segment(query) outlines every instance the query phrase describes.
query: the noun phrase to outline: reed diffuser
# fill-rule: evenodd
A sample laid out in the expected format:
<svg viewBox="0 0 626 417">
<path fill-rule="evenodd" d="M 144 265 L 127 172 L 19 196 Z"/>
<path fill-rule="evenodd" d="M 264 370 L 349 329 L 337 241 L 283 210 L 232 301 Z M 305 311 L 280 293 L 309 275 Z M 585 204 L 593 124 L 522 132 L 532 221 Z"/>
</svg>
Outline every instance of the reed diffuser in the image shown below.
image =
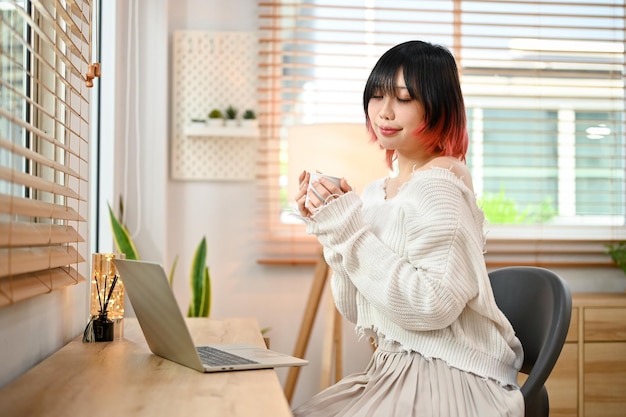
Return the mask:
<svg viewBox="0 0 626 417">
<path fill-rule="evenodd" d="M 117 334 L 121 336 L 121 327 L 123 326 L 124 300 L 123 284 L 113 262 L 115 258 L 125 258 L 124 254 L 102 253 L 97 253 L 92 255 L 92 277 L 91 300 L 91 308 L 90 319 L 83 336 L 83 341 L 90 342 L 113 341 Z"/>
</svg>

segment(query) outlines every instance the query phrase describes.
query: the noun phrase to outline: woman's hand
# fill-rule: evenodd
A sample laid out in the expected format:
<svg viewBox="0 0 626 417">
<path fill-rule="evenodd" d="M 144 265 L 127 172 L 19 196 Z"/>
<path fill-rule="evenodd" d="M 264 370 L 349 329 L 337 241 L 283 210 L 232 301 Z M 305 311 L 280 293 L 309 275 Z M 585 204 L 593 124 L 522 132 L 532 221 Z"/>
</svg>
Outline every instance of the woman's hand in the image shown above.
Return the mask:
<svg viewBox="0 0 626 417">
<path fill-rule="evenodd" d="M 299 184 L 299 188 L 295 198 L 296 203 L 301 216 L 306 217 L 310 217 L 311 213 L 307 209 L 305 206 L 306 199 L 309 180 L 310 178 L 310 173 L 304 171 L 298 176 Z"/>
<path fill-rule="evenodd" d="M 304 170 L 299 176 L 299 190 L 295 197 L 300 214 L 304 217 L 310 217 L 315 210 L 324 205 L 333 199 L 353 190 L 344 178 L 342 178 L 339 187 L 326 178 L 322 177 L 318 181 L 314 181 L 311 185 L 316 192 L 309 189 L 310 173 Z"/>
</svg>

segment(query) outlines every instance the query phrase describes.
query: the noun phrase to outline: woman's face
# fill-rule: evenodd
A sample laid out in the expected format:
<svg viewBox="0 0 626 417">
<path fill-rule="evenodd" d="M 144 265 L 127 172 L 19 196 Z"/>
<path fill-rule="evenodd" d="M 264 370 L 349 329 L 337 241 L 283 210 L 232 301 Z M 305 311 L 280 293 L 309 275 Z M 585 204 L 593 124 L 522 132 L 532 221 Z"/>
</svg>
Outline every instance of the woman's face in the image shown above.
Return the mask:
<svg viewBox="0 0 626 417">
<path fill-rule="evenodd" d="M 375 92 L 368 104 L 368 115 L 372 128 L 378 139 L 378 143 L 384 148 L 390 150 L 395 150 L 399 153 L 410 154 L 421 148 L 419 142 L 413 134 L 424 121 L 424 109 L 421 103 L 416 99 L 411 98 L 403 77 L 403 71 L 399 70 L 396 76 L 395 91 L 393 95 L 386 94 L 382 92 Z"/>
</svg>

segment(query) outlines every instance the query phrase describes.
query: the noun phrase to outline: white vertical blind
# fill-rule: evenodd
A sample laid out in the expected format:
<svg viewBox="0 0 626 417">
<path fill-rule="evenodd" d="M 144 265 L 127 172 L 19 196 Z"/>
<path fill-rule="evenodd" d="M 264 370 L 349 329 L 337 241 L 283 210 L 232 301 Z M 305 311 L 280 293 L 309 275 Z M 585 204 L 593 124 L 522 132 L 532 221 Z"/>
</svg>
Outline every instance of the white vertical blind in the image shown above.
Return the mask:
<svg viewBox="0 0 626 417">
<path fill-rule="evenodd" d="M 285 215 L 294 197 L 286 194 L 286 182 L 298 180 L 286 177 L 285 128 L 299 123 L 364 122 L 362 92 L 368 73 L 380 55 L 392 46 L 414 38 L 447 46 L 454 53 L 460 68 L 470 136 L 469 164 L 478 196 L 489 221 L 488 262 L 495 264 L 531 264 L 546 265 L 573 264 L 601 265 L 611 263 L 604 253 L 604 243 L 626 238 L 624 230 L 625 204 L 624 77 L 625 9 L 623 0 L 547 0 L 525 1 L 487 0 L 444 0 L 429 2 L 390 0 L 305 0 L 297 1 L 259 1 L 261 57 L 259 67 L 261 119 L 263 140 L 260 150 L 259 239 L 262 245 L 260 258 L 266 262 L 296 262 L 313 259 L 318 244 L 304 233 L 304 227 Z"/>
<path fill-rule="evenodd" d="M 0 78 L 0 307 L 83 281 L 86 268 L 84 263 L 86 252 L 88 179 L 89 93 L 85 83 L 90 57 L 91 4 L 87 1 L 71 0 L 11 1 L 3 0 L 0 4 L 1 67 Z"/>
</svg>

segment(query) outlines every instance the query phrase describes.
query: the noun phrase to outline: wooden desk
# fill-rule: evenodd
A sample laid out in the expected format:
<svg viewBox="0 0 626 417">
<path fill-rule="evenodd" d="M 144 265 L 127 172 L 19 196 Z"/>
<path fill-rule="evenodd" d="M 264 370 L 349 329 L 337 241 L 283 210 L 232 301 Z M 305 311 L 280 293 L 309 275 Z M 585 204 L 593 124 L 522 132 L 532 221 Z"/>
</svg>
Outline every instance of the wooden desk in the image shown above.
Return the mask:
<svg viewBox="0 0 626 417">
<path fill-rule="evenodd" d="M 111 342 L 83 343 L 80 337 L 71 342 L 0 391 L 0 417 L 69 416 L 150 416 L 217 416 L 224 417 L 247 416 L 293 416 L 274 369 L 204 374 L 153 355 L 149 350 L 136 319 L 125 319 L 124 338 Z M 264 347 L 264 342 L 255 319 L 186 319 L 196 344 L 227 343 L 252 343 Z"/>
</svg>

